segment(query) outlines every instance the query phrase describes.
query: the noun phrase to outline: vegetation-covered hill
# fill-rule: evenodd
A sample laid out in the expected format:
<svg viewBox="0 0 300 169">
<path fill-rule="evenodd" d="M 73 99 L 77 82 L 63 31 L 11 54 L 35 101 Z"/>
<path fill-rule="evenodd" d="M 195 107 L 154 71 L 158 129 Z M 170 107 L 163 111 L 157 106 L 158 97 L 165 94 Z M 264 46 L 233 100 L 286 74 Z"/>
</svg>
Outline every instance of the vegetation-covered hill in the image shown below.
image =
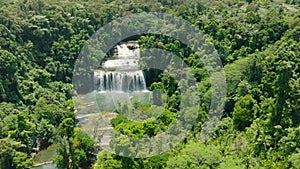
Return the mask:
<svg viewBox="0 0 300 169">
<path fill-rule="evenodd" d="M 181 169 L 214 168 L 300 168 L 300 11 L 300 1 L 294 0 L 237 0 L 199 1 L 187 0 L 132 0 L 128 1 L 116 0 L 76 0 L 72 1 L 44 0 L 5 0 L 0 2 L 0 163 L 0 169 L 16 169 L 31 168 L 34 154 L 54 144 L 57 146 L 57 156 L 55 160 L 59 168 L 132 169 L 137 168 L 153 169 L 168 168 Z M 83 45 L 95 31 L 116 18 L 130 14 L 151 11 L 157 11 L 175 15 L 184 18 L 199 28 L 214 45 L 224 65 L 228 87 L 226 103 L 221 122 L 209 139 L 204 142 L 200 141 L 201 128 L 209 110 L 211 90 L 209 80 L 200 58 L 176 40 L 165 36 L 147 35 L 139 37 L 139 44 L 145 48 L 159 48 L 170 51 L 182 58 L 192 69 L 198 83 L 201 106 L 197 122 L 188 135 L 188 137 L 172 150 L 150 158 L 127 158 L 102 151 L 98 154 L 97 161 L 94 160 L 94 141 L 79 129 L 75 127 L 76 123 L 72 98 L 72 75 L 75 62 Z M 131 121 L 120 115 L 111 122 L 115 129 L 136 137 L 152 136 L 160 132 L 175 119 L 178 113 L 179 87 L 166 73 L 146 71 L 147 76 L 155 75 L 153 83 L 147 86 L 151 89 L 162 89 L 167 95 L 167 104 L 158 120 L 151 119 L 145 123 Z M 119 144 L 127 144 L 125 140 Z M 136 105 L 141 109 L 146 107 Z"/>
</svg>

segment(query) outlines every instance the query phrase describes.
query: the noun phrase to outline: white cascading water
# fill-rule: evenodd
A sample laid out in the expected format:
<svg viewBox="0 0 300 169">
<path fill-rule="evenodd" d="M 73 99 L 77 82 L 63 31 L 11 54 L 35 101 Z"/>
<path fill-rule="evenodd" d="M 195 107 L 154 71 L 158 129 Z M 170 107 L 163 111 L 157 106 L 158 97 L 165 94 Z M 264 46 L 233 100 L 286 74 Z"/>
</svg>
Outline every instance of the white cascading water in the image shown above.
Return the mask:
<svg viewBox="0 0 300 169">
<path fill-rule="evenodd" d="M 120 72 L 110 71 L 103 71 L 95 72 L 96 80 L 97 78 L 96 85 L 97 87 L 98 85 L 98 90 L 103 92 L 104 91 L 135 91 L 146 90 L 146 85 L 143 73 L 140 69 L 136 71 L 132 71 L 128 72 L 124 71 Z"/>
<path fill-rule="evenodd" d="M 117 53 L 117 59 L 109 60 L 102 63 L 101 66 L 104 70 L 100 70 L 94 72 L 95 82 L 96 87 L 99 92 L 114 91 L 126 92 L 135 91 L 143 91 L 147 90 L 144 76 L 143 72 L 139 68 L 139 57 L 140 53 L 138 44 L 126 44 L 116 45 Z M 114 69 L 114 71 L 105 70 L 106 69 Z"/>
<path fill-rule="evenodd" d="M 103 63 L 102 63 L 101 67 L 103 68 L 110 69 L 108 68 L 113 68 L 117 70 L 137 70 L 139 69 L 138 60 L 139 59 L 117 59 L 113 60 L 108 60 Z"/>
<path fill-rule="evenodd" d="M 127 44 L 122 44 L 117 46 L 118 58 L 139 58 L 139 55 L 140 53 L 138 44 L 133 44 L 131 45 L 131 49 L 128 48 Z"/>
</svg>

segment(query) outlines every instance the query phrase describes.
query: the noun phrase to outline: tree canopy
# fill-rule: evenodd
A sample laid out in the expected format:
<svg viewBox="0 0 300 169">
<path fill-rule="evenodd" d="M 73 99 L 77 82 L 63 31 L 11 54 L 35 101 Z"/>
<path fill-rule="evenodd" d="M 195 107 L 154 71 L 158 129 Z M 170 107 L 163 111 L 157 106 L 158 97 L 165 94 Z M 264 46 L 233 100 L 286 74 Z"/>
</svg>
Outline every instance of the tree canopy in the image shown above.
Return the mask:
<svg viewBox="0 0 300 169">
<path fill-rule="evenodd" d="M 151 169 L 172 168 L 177 169 L 186 168 L 300 168 L 300 50 L 300 3 L 296 0 L 277 1 L 273 0 L 221 0 L 213 1 L 197 0 L 151 0 L 147 1 L 133 0 L 128 1 L 116 0 L 75 0 L 71 1 L 47 0 L 5 0 L 0 2 L 0 169 L 20 169 L 29 168 L 34 164 L 35 155 L 52 145 L 56 145 L 56 158 L 49 160 L 55 162 L 59 168 L 65 169 L 90 168 L 100 169 L 139 168 Z M 195 123 L 182 141 L 170 150 L 148 158 L 129 158 L 99 150 L 95 140 L 78 127 L 73 100 L 73 91 L 72 80 L 75 63 L 85 42 L 102 26 L 120 17 L 142 12 L 162 12 L 183 18 L 198 28 L 215 48 L 223 64 L 226 76 L 227 90 L 226 104 L 219 124 L 207 140 L 201 140 L 201 130 L 208 116 L 213 91 L 210 81 L 208 68 L 202 63 L 200 54 L 194 52 L 179 40 L 165 35 L 145 34 L 135 37 L 141 49 L 156 48 L 171 52 L 183 60 L 189 67 L 196 81 L 197 91 L 193 90 L 188 80 L 176 81 L 170 72 L 172 71 L 183 77 L 189 77 L 188 73 L 171 66 L 169 72 L 150 69 L 144 70 L 148 89 L 154 92 L 156 107 L 135 103 L 131 107 L 125 104 L 115 111 L 117 115 L 111 122 L 114 132 L 122 133 L 114 142 L 124 148 L 119 152 L 135 154 L 137 150 L 126 149 L 126 145 L 130 144 L 130 138 L 152 137 L 166 131 L 180 116 L 186 124 L 193 120 Z M 200 105 L 187 108 L 185 112 L 197 112 L 181 116 L 180 103 L 188 104 L 194 100 L 200 100 Z M 128 119 L 127 115 L 130 110 L 147 120 Z M 184 88 L 188 88 L 186 96 L 180 93 Z M 201 40 L 190 37 L 194 42 L 201 43 Z M 117 30 L 112 30 L 116 33 L 123 33 Z M 95 60 L 94 55 L 89 60 Z M 174 32 L 182 32 L 181 29 Z"/>
</svg>

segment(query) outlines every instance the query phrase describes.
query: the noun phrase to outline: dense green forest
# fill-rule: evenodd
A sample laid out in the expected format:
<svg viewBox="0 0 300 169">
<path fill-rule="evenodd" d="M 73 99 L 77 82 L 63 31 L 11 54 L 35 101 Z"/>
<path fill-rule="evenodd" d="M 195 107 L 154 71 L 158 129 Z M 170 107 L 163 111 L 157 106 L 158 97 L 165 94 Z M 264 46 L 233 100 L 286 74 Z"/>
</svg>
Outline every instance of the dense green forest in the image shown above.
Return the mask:
<svg viewBox="0 0 300 169">
<path fill-rule="evenodd" d="M 5 0 L 0 2 L 0 164 L 0 169 L 26 169 L 38 163 L 36 159 L 39 153 L 54 147 L 56 154 L 46 161 L 52 161 L 61 169 L 93 168 L 98 169 L 192 169 L 217 168 L 221 169 L 264 168 L 269 169 L 300 168 L 300 0 L 220 0 L 216 1 L 200 0 L 87 0 L 60 1 L 56 0 Z M 211 84 L 201 59 L 185 45 L 169 37 L 150 34 L 139 36 L 138 41 L 142 48 L 159 48 L 173 53 L 184 60 L 191 68 L 199 90 L 193 97 L 199 97 L 201 103 L 195 123 L 187 137 L 171 150 L 149 158 L 129 158 L 103 151 L 95 154 L 95 142 L 76 125 L 72 80 L 75 62 L 84 44 L 99 28 L 119 17 L 142 12 L 162 12 L 183 18 L 201 30 L 215 47 L 222 61 L 226 75 L 227 87 L 226 103 L 220 123 L 206 140 L 201 140 L 200 136 L 202 125 L 208 115 L 211 93 Z M 178 99 L 187 99 L 179 95 L 180 86 L 166 74 L 145 69 L 146 77 L 151 77 L 147 87 L 151 90 L 159 89 L 166 93 L 166 104 L 163 109 L 158 108 L 151 110 L 162 112 L 158 119 L 149 119 L 145 122 L 134 121 L 127 119 L 121 113 L 111 122 L 115 130 L 136 137 L 153 136 L 162 131 L 175 120 L 179 112 Z M 120 137 L 119 144 L 126 145 L 129 140 Z M 135 104 L 138 109 L 149 109 L 146 105 Z"/>
</svg>

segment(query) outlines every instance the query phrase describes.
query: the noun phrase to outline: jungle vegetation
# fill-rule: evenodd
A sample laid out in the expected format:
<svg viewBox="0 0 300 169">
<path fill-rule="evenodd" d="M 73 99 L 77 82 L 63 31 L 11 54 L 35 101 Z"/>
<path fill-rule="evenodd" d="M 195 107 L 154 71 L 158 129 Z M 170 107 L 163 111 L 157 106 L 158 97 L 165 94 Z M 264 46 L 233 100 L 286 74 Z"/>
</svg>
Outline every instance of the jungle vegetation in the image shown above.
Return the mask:
<svg viewBox="0 0 300 169">
<path fill-rule="evenodd" d="M 261 168 L 269 169 L 300 168 L 300 0 L 218 0 L 214 1 L 198 0 L 82 0 L 2 0 L 0 6 L 0 169 L 29 169 L 34 163 L 34 155 L 52 145 L 56 145 L 56 156 L 53 160 L 60 169 L 126 169 L 198 169 L 211 168 L 226 169 Z M 210 105 L 211 86 L 207 72 L 199 56 L 177 40 L 169 37 L 150 34 L 139 36 L 138 41 L 142 48 L 159 48 L 171 52 L 184 60 L 191 68 L 199 89 L 193 97 L 199 97 L 201 103 L 195 123 L 187 137 L 171 150 L 150 158 L 127 158 L 104 151 L 94 154 L 95 142 L 76 125 L 73 99 L 72 79 L 75 62 L 85 42 L 102 26 L 119 17 L 142 12 L 161 12 L 171 14 L 185 19 L 200 29 L 214 46 L 222 61 L 226 75 L 227 87 L 226 103 L 220 123 L 207 140 L 201 141 L 200 136 L 202 125 L 207 117 Z M 161 111 L 161 116 L 156 119 L 149 119 L 145 122 L 128 120 L 121 113 L 111 122 L 115 130 L 136 137 L 150 137 L 157 134 L 176 119 L 179 109 L 180 87 L 176 81 L 163 72 L 148 70 L 144 73 L 149 77 L 148 88 L 152 90 L 159 89 L 166 93 L 164 109 L 153 109 L 152 112 Z M 125 144 L 130 140 L 122 138 L 119 144 Z M 145 106 L 136 104 L 138 109 L 150 109 Z"/>
</svg>

